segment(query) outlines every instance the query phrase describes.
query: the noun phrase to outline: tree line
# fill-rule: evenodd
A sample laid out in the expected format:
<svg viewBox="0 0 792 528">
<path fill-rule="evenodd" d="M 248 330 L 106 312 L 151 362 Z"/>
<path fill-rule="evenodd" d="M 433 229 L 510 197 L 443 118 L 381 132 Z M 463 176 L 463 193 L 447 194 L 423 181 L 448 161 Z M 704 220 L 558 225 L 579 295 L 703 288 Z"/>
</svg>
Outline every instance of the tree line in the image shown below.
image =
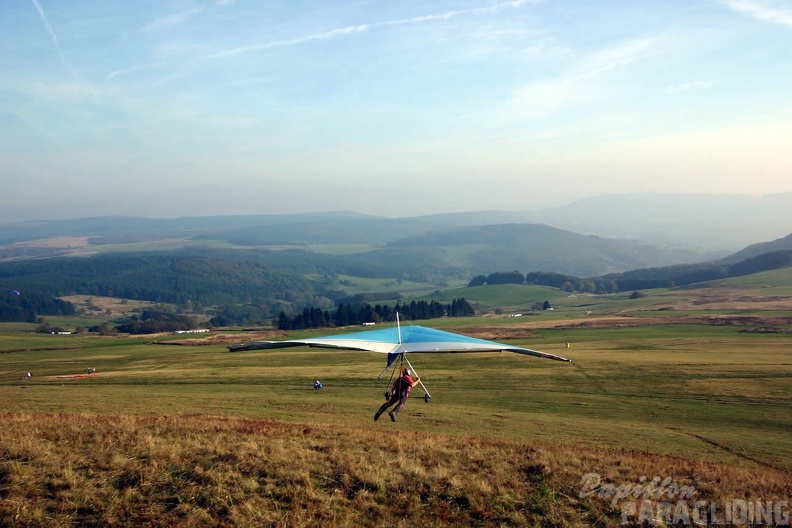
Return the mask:
<svg viewBox="0 0 792 528">
<path fill-rule="evenodd" d="M 18 294 L 11 291 L 5 291 L 0 302 L 0 322 L 36 322 L 41 315 L 56 316 L 66 316 L 75 315 L 76 310 L 73 304 L 45 294 L 24 291 Z"/>
<path fill-rule="evenodd" d="M 530 272 L 524 275 L 518 271 L 498 272 L 476 276 L 469 282 L 468 286 L 478 286 L 500 284 L 527 284 L 554 287 L 564 291 L 603 294 L 625 291 L 659 288 L 666 288 L 747 275 L 792 266 L 792 250 L 784 250 L 766 253 L 732 264 L 717 262 L 709 262 L 640 269 L 590 278 L 583 278 L 572 275 L 549 272 Z"/>
<path fill-rule="evenodd" d="M 270 320 L 283 309 L 291 310 L 293 306 L 332 305 L 332 301 L 323 296 L 323 287 L 292 270 L 274 268 L 264 263 L 239 259 L 164 254 L 111 254 L 85 258 L 62 258 L 0 263 L 0 292 L 15 289 L 24 292 L 18 300 L 9 294 L 0 301 L 0 321 L 22 321 L 35 322 L 39 316 L 73 315 L 76 311 L 74 305 L 56 298 L 68 295 L 85 295 L 106 296 L 180 305 L 195 313 L 204 313 L 204 306 L 217 306 L 218 327 L 240 319 L 249 324 Z"/>
<path fill-rule="evenodd" d="M 218 306 L 242 303 L 255 303 L 270 311 L 270 316 L 278 312 L 285 302 L 301 306 L 311 304 L 321 293 L 321 288 L 298 273 L 285 269 L 277 269 L 263 263 L 239 259 L 157 254 L 108 254 L 85 258 L 66 258 L 0 263 L 0 287 L 41 293 L 53 297 L 78 294 L 116 297 L 182 305 L 189 302 L 206 306 Z"/>
<path fill-rule="evenodd" d="M 133 316 L 129 322 L 116 326 L 115 329 L 119 332 L 133 334 L 147 334 L 163 332 L 171 332 L 196 329 L 200 326 L 195 318 L 186 315 L 146 310 L 142 312 L 139 316 Z"/>
<path fill-rule="evenodd" d="M 335 311 L 322 310 L 317 308 L 305 308 L 302 312 L 291 314 L 281 313 L 273 322 L 273 326 L 283 330 L 290 330 L 339 326 L 360 325 L 366 323 L 376 323 L 394 321 L 397 313 L 402 317 L 409 320 L 432 319 L 446 316 L 450 317 L 475 316 L 475 309 L 463 298 L 458 298 L 445 305 L 437 301 L 414 301 L 402 304 L 398 303 L 393 306 L 378 304 L 374 306 L 367 303 L 359 305 L 345 304 L 339 305 Z"/>
</svg>

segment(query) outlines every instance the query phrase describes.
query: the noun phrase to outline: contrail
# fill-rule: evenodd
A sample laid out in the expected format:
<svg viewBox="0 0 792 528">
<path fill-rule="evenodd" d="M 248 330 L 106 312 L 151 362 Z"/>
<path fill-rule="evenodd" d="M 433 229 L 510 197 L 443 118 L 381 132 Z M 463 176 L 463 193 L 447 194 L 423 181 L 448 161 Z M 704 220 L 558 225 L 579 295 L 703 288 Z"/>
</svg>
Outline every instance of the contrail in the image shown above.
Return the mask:
<svg viewBox="0 0 792 528">
<path fill-rule="evenodd" d="M 50 129 L 38 122 L 10 108 L 3 104 L 4 105 L 0 105 L 0 111 L 4 111 L 14 116 L 21 121 L 30 125 L 44 132 L 45 137 L 58 146 L 62 146 L 62 145 L 58 138 L 54 135 Z"/>
<path fill-rule="evenodd" d="M 528 4 L 536 4 L 542 0 L 511 0 L 484 7 L 453 11 L 438 14 L 434 14 L 362 24 L 344 27 L 296 38 L 260 43 L 223 50 L 190 59 L 186 62 L 192 63 L 228 57 L 241 54 L 278 48 L 296 46 L 315 41 L 334 39 L 356 33 L 362 33 L 374 28 L 389 27 L 417 24 L 446 20 L 456 17 L 467 15 L 478 15 L 495 12 L 503 9 L 518 8 Z M 105 78 L 109 80 L 115 77 L 138 71 L 156 68 L 177 62 L 175 61 L 155 63 L 113 71 Z"/>
<path fill-rule="evenodd" d="M 31 1 L 38 12 L 42 21 L 50 35 L 62 64 L 67 70 L 72 71 L 68 64 L 59 43 L 58 37 L 49 23 L 46 15 L 38 0 L 31 0 Z"/>
<path fill-rule="evenodd" d="M 352 34 L 365 32 L 375 28 L 419 24 L 437 21 L 448 20 L 452 18 L 467 15 L 479 15 L 489 13 L 508 8 L 517 8 L 528 3 L 534 3 L 538 0 L 513 0 L 484 7 L 453 11 L 438 14 L 434 14 L 362 24 L 335 29 L 325 32 L 292 39 L 256 44 L 221 51 L 199 57 L 193 61 L 215 59 L 255 51 L 260 51 L 280 47 L 294 46 L 317 40 L 327 40 Z"/>
<path fill-rule="evenodd" d="M 52 40 L 62 65 L 72 77 L 74 79 L 79 82 L 84 82 L 67 60 L 61 48 L 57 35 L 49 23 L 47 16 L 43 9 L 37 0 L 31 0 L 48 32 Z M 89 84 L 90 89 L 95 103 L 99 105 L 99 98 L 98 93 L 94 87 Z"/>
</svg>

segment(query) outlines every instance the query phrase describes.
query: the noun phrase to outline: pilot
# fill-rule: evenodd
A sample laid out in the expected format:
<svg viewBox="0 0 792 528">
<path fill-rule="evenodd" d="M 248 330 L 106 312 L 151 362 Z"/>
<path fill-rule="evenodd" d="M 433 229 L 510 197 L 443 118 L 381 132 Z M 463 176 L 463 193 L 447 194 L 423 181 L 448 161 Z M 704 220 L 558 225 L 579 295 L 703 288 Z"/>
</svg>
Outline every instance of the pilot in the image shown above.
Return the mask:
<svg viewBox="0 0 792 528">
<path fill-rule="evenodd" d="M 392 421 L 396 423 L 396 415 L 405 405 L 410 393 L 411 389 L 420 383 L 420 378 L 412 379 L 410 369 L 404 367 L 398 379 L 394 381 L 390 394 L 386 394 L 387 400 L 378 410 L 374 416 L 374 420 L 377 421 L 381 415 L 392 405 L 396 404 L 388 414 Z"/>
</svg>

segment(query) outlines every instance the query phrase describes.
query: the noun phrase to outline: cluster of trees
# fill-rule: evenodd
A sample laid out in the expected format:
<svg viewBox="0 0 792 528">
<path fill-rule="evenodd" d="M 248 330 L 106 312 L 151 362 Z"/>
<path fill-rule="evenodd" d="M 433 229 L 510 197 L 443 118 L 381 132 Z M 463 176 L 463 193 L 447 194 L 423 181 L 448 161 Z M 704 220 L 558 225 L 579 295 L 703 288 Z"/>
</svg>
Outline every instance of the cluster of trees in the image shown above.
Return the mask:
<svg viewBox="0 0 792 528">
<path fill-rule="evenodd" d="M 271 317 L 269 309 L 263 306 L 251 305 L 226 305 L 212 311 L 213 315 L 209 321 L 211 325 L 216 327 L 235 326 L 258 325 L 264 325 Z"/>
<path fill-rule="evenodd" d="M 48 295 L 24 290 L 22 294 L 6 292 L 0 301 L 0 321 L 7 322 L 36 322 L 41 315 L 52 316 L 67 316 L 76 314 L 76 309 L 73 304 Z"/>
<path fill-rule="evenodd" d="M 118 332 L 133 334 L 146 334 L 164 332 L 170 332 L 197 329 L 199 325 L 195 318 L 185 315 L 166 313 L 154 311 L 144 311 L 138 316 L 133 316 L 129 322 L 115 327 Z"/>
<path fill-rule="evenodd" d="M 533 271 L 524 275 L 518 271 L 500 271 L 487 275 L 478 275 L 471 280 L 468 286 L 480 286 L 498 284 L 535 284 L 541 286 L 550 286 L 568 292 L 610 293 L 615 291 L 616 283 L 612 281 L 602 281 L 595 279 L 584 279 L 571 275 L 541 271 Z"/>
<path fill-rule="evenodd" d="M 117 335 L 118 329 L 108 322 L 104 322 L 100 325 L 91 326 L 86 329 L 85 327 L 77 327 L 72 330 L 58 326 L 52 326 L 44 317 L 38 317 L 38 325 L 33 331 L 37 333 L 45 333 L 47 334 L 63 332 L 70 332 L 76 334 L 82 334 L 86 332 L 96 333 L 103 336 Z"/>
<path fill-rule="evenodd" d="M 710 262 L 678 265 L 656 268 L 639 269 L 621 273 L 592 278 L 582 278 L 571 275 L 548 272 L 533 272 L 523 275 L 518 271 L 493 273 L 474 277 L 470 282 L 469 286 L 500 284 L 530 284 L 554 287 L 565 291 L 603 294 L 624 291 L 681 286 L 702 282 L 741 276 L 792 266 L 792 250 L 781 250 L 760 255 L 735 263 Z"/>
<path fill-rule="evenodd" d="M 470 316 L 475 315 L 475 309 L 463 298 L 459 298 L 446 305 L 436 301 L 414 301 L 402 304 L 397 303 L 395 306 L 362 304 L 363 305 L 341 304 L 334 312 L 313 308 L 305 308 L 302 312 L 289 315 L 282 311 L 272 324 L 280 329 L 288 330 L 337 326 L 358 325 L 365 323 L 375 323 L 395 320 L 397 312 L 406 319 L 412 320 L 437 318 L 446 316 L 453 317 Z"/>
<path fill-rule="evenodd" d="M 509 272 L 495 272 L 488 275 L 478 275 L 469 282 L 469 286 L 476 286 L 502 284 L 528 284 L 548 286 L 571 292 L 609 293 L 615 290 L 615 282 L 609 280 L 585 279 L 571 275 L 549 272 L 530 272 L 524 275 L 518 271 Z"/>
<path fill-rule="evenodd" d="M 42 317 L 39 317 L 38 320 L 39 323 L 33 332 L 38 333 L 44 333 L 49 334 L 63 332 L 67 331 L 65 328 L 57 326 L 53 326 Z"/>
<path fill-rule="evenodd" d="M 606 275 L 602 279 L 614 282 L 619 291 L 635 290 L 681 286 L 702 282 L 742 276 L 792 266 L 792 250 L 782 250 L 762 254 L 736 263 L 711 262 L 694 264 L 679 265 L 660 268 L 651 268 L 635 270 L 617 274 Z"/>
<path fill-rule="evenodd" d="M 480 275 L 475 277 L 469 282 L 469 286 L 495 285 L 498 284 L 521 284 L 525 283 L 525 276 L 520 272 L 515 270 L 510 272 L 495 272 L 488 275 Z"/>
<path fill-rule="evenodd" d="M 276 269 L 264 263 L 238 259 L 177 255 L 149 254 L 106 254 L 87 258 L 58 258 L 0 263 L 0 285 L 25 291 L 39 291 L 53 297 L 75 294 L 118 297 L 183 305 L 190 302 L 206 306 L 218 306 L 245 303 L 256 303 L 270 306 L 282 301 L 302 306 L 310 304 L 317 294 L 317 286 L 299 273 L 283 268 Z"/>
</svg>

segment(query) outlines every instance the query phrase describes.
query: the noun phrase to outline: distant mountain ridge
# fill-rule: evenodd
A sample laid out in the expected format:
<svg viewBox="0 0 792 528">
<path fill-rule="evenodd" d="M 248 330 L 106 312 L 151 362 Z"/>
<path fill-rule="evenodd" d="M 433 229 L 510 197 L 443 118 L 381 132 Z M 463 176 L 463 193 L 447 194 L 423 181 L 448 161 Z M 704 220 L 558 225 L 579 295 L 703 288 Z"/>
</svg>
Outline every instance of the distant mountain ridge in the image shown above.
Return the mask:
<svg viewBox="0 0 792 528">
<path fill-rule="evenodd" d="M 554 272 L 587 277 L 642 267 L 667 265 L 704 260 L 710 255 L 690 250 L 666 248 L 633 240 L 608 239 L 591 235 L 585 236 L 541 224 L 503 224 L 488 226 L 464 227 L 451 230 L 405 238 L 389 243 L 390 248 L 404 248 L 427 247 L 445 249 L 447 253 L 467 256 L 466 266 L 478 273 L 513 270 Z"/>
<path fill-rule="evenodd" d="M 134 251 L 147 251 L 147 242 L 166 240 L 160 250 L 200 252 L 202 247 L 219 257 L 242 258 L 234 249 L 262 251 L 278 246 L 307 250 L 276 258 L 272 253 L 259 253 L 255 259 L 262 262 L 308 261 L 313 270 L 329 269 L 342 274 L 351 270 L 373 278 L 387 271 L 420 267 L 420 276 L 461 276 L 507 270 L 558 272 L 586 277 L 643 268 L 714 261 L 747 246 L 739 241 L 747 238 L 752 245 L 792 233 L 792 193 L 764 197 L 652 194 L 605 195 L 546 210 L 519 212 L 489 211 L 435 214 L 403 218 L 386 218 L 345 211 L 338 211 L 276 215 L 250 215 L 161 219 L 134 217 L 107 217 L 22 223 L 0 226 L 0 259 L 19 260 L 74 254 L 69 237 L 82 237 L 82 254 L 112 251 L 135 244 Z M 24 241 L 60 237 L 67 240 L 27 245 Z M 781 233 L 771 237 L 762 236 L 767 232 Z M 310 247 L 329 254 L 311 253 Z M 777 249 L 787 248 L 781 238 Z M 740 259 L 754 253 L 745 253 L 733 258 Z M 764 245 L 749 251 L 764 251 Z"/>
<path fill-rule="evenodd" d="M 155 218 L 120 216 L 79 218 L 75 219 L 31 221 L 0 225 L 0 243 L 6 243 L 50 237 L 63 236 L 107 236 L 134 233 L 152 236 L 173 236 L 190 234 L 213 233 L 266 225 L 278 225 L 311 222 L 329 222 L 352 219 L 364 221 L 375 217 L 353 212 L 341 211 L 331 212 L 288 214 L 280 215 L 250 215 L 206 216 L 171 218 Z"/>
<path fill-rule="evenodd" d="M 725 263 L 735 263 L 764 254 L 774 252 L 788 250 L 792 250 L 792 233 L 788 236 L 768 242 L 753 244 L 721 260 Z"/>
<path fill-rule="evenodd" d="M 750 245 L 780 238 L 792 233 L 792 196 L 792 192 L 765 196 L 653 193 L 607 194 L 576 201 L 564 206 L 528 211 L 479 211 L 433 214 L 401 218 L 389 218 L 346 211 L 304 213 L 189 217 L 166 219 L 135 217 L 104 217 L 51 221 L 25 222 L 0 226 L 0 244 L 57 236 L 111 236 L 133 232 L 159 238 L 188 235 L 206 239 L 215 236 L 235 242 L 248 238 L 259 243 L 385 243 L 399 238 L 455 228 L 518 223 L 543 224 L 567 231 L 606 238 L 641 240 L 645 243 L 727 254 Z"/>
<path fill-rule="evenodd" d="M 583 234 L 591 234 L 611 238 L 639 239 L 649 243 L 657 244 L 696 247 L 713 251 L 733 252 L 752 244 L 784 236 L 792 232 L 792 192 L 758 197 L 745 195 L 714 195 L 649 193 L 629 194 L 609 194 L 577 201 L 565 206 L 552 208 L 539 212 L 542 223 Z"/>
</svg>

